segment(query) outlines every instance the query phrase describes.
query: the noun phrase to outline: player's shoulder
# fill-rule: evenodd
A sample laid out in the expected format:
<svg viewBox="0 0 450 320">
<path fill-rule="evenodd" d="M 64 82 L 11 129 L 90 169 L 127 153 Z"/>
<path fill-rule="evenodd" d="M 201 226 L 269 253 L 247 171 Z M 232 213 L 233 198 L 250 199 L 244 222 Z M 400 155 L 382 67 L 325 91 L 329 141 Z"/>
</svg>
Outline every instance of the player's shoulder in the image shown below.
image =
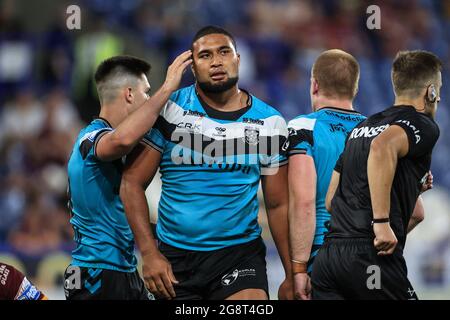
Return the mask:
<svg viewBox="0 0 450 320">
<path fill-rule="evenodd" d="M 367 117 L 359 112 L 355 110 L 351 109 L 345 109 L 333 107 L 324 107 L 314 113 L 319 121 L 342 121 L 355 124 L 359 123 L 365 120 Z"/>
<path fill-rule="evenodd" d="M 260 116 L 262 118 L 267 118 L 274 117 L 284 119 L 280 112 L 277 110 L 272 106 L 253 95 L 250 95 L 252 100 L 252 107 L 251 112 L 252 114 Z"/>
<path fill-rule="evenodd" d="M 440 130 L 437 124 L 432 117 L 424 113 L 417 112 L 414 107 L 408 106 L 394 107 L 399 109 L 395 118 L 392 124 L 398 124 L 409 127 L 415 134 L 420 136 L 424 134 L 429 137 L 433 137 L 433 139 L 437 140 L 440 134 Z"/>
<path fill-rule="evenodd" d="M 194 84 L 183 88 L 181 88 L 171 94 L 169 98 L 169 105 L 171 104 L 175 104 L 181 107 L 183 107 L 192 102 L 194 97 L 196 93 L 195 89 L 195 85 Z"/>
<path fill-rule="evenodd" d="M 168 101 L 162 110 L 160 114 L 165 120 L 170 122 L 175 120 L 183 116 L 188 111 L 185 111 L 191 109 L 195 106 L 196 97 L 195 84 L 187 87 L 182 88 L 172 93 Z"/>
<path fill-rule="evenodd" d="M 103 119 L 99 118 L 95 119 L 90 123 L 88 125 L 81 129 L 79 134 L 77 140 L 80 143 L 88 139 L 93 140 L 97 134 L 101 131 L 108 130 L 112 130 L 111 126 L 110 125 L 107 121 Z"/>
<path fill-rule="evenodd" d="M 21 284 L 25 277 L 21 272 L 14 267 L 5 263 L 0 262 L 0 280 L 1 278 L 0 287 L 0 299 L 5 299 L 10 300 L 14 300 L 21 286 Z"/>
<path fill-rule="evenodd" d="M 424 113 L 420 112 L 417 112 L 414 107 L 410 106 L 399 106 L 397 107 L 393 107 L 396 109 L 397 113 L 397 117 L 401 118 L 402 117 L 406 118 L 407 119 L 411 119 L 416 120 L 425 124 L 428 124 L 432 126 L 437 126 L 436 122 L 428 115 Z"/>
<path fill-rule="evenodd" d="M 86 132 L 90 131 L 94 131 L 100 129 L 112 129 L 112 127 L 108 121 L 104 119 L 100 118 L 96 118 L 89 124 L 85 127 Z"/>
<path fill-rule="evenodd" d="M 390 119 L 391 124 L 400 123 L 405 124 L 412 127 L 413 130 L 416 127 L 420 127 L 429 129 L 439 132 L 439 128 L 437 124 L 432 117 L 424 113 L 419 112 L 412 106 L 393 106 L 380 113 Z"/>
<path fill-rule="evenodd" d="M 303 129 L 313 131 L 316 125 L 319 115 L 317 112 L 312 112 L 312 113 L 300 115 L 292 119 L 288 122 L 288 127 L 297 130 L 301 130 Z"/>
<path fill-rule="evenodd" d="M 287 125 L 286 121 L 279 111 L 272 106 L 253 95 L 250 94 L 252 106 L 250 110 L 244 115 L 242 119 L 244 123 L 257 124 L 261 124 L 266 127 L 275 129 L 279 129 L 287 132 Z"/>
</svg>

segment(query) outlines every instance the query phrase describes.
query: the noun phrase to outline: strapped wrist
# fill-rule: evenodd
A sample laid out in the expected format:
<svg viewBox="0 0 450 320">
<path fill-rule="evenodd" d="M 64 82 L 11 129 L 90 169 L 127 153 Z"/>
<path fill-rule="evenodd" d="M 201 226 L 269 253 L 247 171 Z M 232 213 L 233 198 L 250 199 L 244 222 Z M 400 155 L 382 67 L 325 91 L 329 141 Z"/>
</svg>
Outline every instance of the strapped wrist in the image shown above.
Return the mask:
<svg viewBox="0 0 450 320">
<path fill-rule="evenodd" d="M 292 263 L 292 272 L 294 275 L 300 273 L 307 273 L 307 261 L 300 261 L 292 259 L 291 261 Z"/>
<path fill-rule="evenodd" d="M 390 219 L 388 218 L 381 218 L 379 219 L 373 219 L 371 223 L 372 227 L 375 223 L 389 223 L 390 221 Z"/>
</svg>

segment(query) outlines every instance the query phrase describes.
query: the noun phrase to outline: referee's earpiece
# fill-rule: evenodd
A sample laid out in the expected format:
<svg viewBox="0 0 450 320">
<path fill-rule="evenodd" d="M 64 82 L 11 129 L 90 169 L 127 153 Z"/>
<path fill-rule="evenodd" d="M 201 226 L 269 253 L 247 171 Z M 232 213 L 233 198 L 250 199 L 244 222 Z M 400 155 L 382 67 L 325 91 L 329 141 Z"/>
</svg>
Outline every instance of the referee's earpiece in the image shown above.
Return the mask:
<svg viewBox="0 0 450 320">
<path fill-rule="evenodd" d="M 427 91 L 426 98 L 429 103 L 435 103 L 437 99 L 437 93 L 434 85 L 432 84 L 428 87 Z"/>
</svg>

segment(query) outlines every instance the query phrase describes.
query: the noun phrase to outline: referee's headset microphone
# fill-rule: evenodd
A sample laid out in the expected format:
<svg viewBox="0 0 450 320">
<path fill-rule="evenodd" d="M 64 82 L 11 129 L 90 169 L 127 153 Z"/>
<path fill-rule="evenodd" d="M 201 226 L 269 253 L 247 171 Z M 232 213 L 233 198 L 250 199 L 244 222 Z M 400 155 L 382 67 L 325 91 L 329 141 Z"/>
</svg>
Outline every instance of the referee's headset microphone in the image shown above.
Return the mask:
<svg viewBox="0 0 450 320">
<path fill-rule="evenodd" d="M 426 100 L 427 99 L 429 103 L 434 104 L 436 102 L 437 98 L 437 94 L 436 89 L 434 85 L 435 84 L 430 84 L 427 90 Z"/>
<path fill-rule="evenodd" d="M 428 87 L 424 99 L 425 97 L 425 103 L 424 108 L 420 109 L 417 109 L 417 111 L 422 111 L 426 109 L 426 105 L 429 104 L 433 105 L 437 100 L 437 93 L 434 84 L 430 84 Z"/>
</svg>

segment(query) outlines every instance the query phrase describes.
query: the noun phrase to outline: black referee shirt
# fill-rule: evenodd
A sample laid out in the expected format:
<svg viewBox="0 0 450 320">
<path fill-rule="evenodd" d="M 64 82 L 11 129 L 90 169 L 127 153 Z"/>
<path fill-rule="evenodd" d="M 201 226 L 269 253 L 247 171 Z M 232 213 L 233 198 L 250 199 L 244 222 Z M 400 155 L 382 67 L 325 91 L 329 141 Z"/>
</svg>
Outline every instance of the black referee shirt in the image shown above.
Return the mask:
<svg viewBox="0 0 450 320">
<path fill-rule="evenodd" d="M 403 128 L 407 134 L 409 142 L 409 150 L 407 155 L 398 161 L 391 191 L 391 209 L 390 214 L 391 226 L 398 240 L 400 249 L 404 247 L 408 223 L 413 211 L 423 183 L 430 168 L 432 150 L 439 136 L 439 128 L 432 118 L 427 115 L 418 112 L 411 106 L 402 105 L 391 107 L 379 113 L 373 115 L 355 127 L 349 136 L 344 150 L 336 165 L 335 170 L 340 172 L 340 181 L 331 205 L 331 214 L 330 231 L 327 237 L 353 238 L 374 238 L 371 222 L 373 218 L 367 172 L 367 162 L 372 140 L 390 126 L 397 125 Z"/>
</svg>

